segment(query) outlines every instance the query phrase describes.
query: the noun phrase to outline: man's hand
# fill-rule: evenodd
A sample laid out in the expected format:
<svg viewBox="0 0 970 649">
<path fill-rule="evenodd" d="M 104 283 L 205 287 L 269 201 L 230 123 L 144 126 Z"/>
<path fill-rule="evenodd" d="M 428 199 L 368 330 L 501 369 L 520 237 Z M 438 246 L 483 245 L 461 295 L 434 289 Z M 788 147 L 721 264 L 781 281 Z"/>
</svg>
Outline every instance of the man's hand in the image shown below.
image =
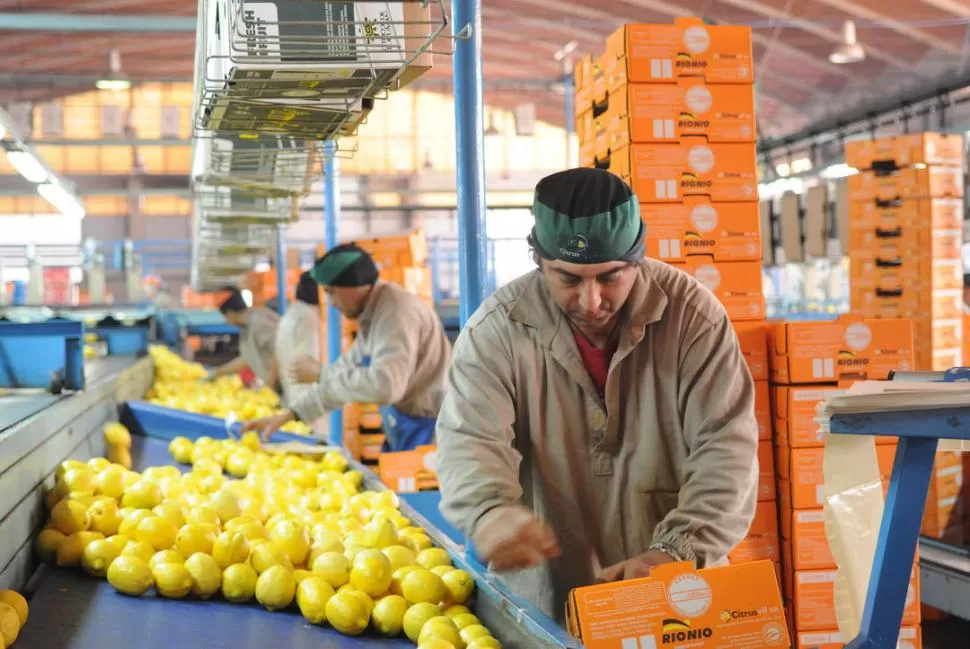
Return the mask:
<svg viewBox="0 0 970 649">
<path fill-rule="evenodd" d="M 321 373 L 322 365 L 320 361 L 311 357 L 304 357 L 293 364 L 297 382 L 302 383 L 314 383 L 318 381 Z"/>
<path fill-rule="evenodd" d="M 650 570 L 656 566 L 677 561 L 673 557 L 659 550 L 653 550 L 603 569 L 597 578 L 598 583 L 612 582 L 649 576 Z"/>
<path fill-rule="evenodd" d="M 263 442 L 267 441 L 272 434 L 276 432 L 285 424 L 295 419 L 295 415 L 290 410 L 285 410 L 281 412 L 271 416 L 245 422 L 241 426 L 241 433 L 254 430 L 258 432 Z"/>
<path fill-rule="evenodd" d="M 560 554 L 558 542 L 551 528 L 537 517 L 531 510 L 520 506 L 503 506 L 492 510 L 485 514 L 476 526 L 472 540 L 480 558 L 493 569 L 499 571 L 521 570 L 539 565 L 548 559 L 556 557 Z"/>
</svg>

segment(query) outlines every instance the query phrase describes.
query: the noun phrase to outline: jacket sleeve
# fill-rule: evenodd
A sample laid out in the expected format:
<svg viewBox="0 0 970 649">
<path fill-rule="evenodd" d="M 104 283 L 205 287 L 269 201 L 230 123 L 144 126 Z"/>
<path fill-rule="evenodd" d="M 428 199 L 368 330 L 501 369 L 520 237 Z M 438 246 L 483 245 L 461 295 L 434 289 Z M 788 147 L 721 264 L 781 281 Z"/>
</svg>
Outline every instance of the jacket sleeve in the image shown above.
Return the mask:
<svg viewBox="0 0 970 649">
<path fill-rule="evenodd" d="M 420 326 L 413 314 L 399 311 L 376 315 L 369 332 L 369 340 L 371 344 L 371 357 L 369 366 L 362 365 L 356 345 L 336 362 L 323 367 L 318 381 L 311 392 L 297 400 L 293 408 L 303 421 L 313 421 L 327 412 L 348 403 L 372 403 L 382 405 L 395 403 L 403 397 L 415 368 L 419 346 Z"/>
<path fill-rule="evenodd" d="M 493 312 L 463 330 L 456 342 L 446 382 L 445 395 L 436 425 L 437 471 L 442 501 L 439 509 L 448 521 L 470 536 L 483 515 L 495 507 L 518 503 L 523 495 L 519 479 L 520 453 L 514 448 L 515 394 L 512 351 L 508 332 L 497 313 Z"/>
<path fill-rule="evenodd" d="M 757 455 L 758 429 L 754 411 L 754 385 L 732 326 L 725 315 L 718 321 L 705 327 L 693 340 L 686 341 L 686 351 L 681 355 L 678 395 L 680 413 L 688 454 L 684 467 L 685 481 L 679 492 L 678 505 L 654 529 L 653 543 L 669 546 L 686 560 L 695 559 L 699 567 L 708 566 L 724 557 L 747 533 L 754 515 L 757 497 L 758 463 Z"/>
</svg>

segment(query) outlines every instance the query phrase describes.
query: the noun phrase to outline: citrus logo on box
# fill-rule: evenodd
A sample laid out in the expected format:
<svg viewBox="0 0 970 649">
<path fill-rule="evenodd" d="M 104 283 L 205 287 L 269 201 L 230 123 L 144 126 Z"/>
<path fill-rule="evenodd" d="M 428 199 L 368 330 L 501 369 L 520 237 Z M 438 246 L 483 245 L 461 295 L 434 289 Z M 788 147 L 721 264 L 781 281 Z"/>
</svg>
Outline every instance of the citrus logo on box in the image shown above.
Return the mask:
<svg viewBox="0 0 970 649">
<path fill-rule="evenodd" d="M 726 623 L 735 620 L 740 620 L 747 619 L 759 616 L 767 612 L 766 608 L 755 610 L 726 610 L 721 613 L 720 616 L 721 621 Z"/>
<path fill-rule="evenodd" d="M 849 348 L 854 351 L 862 351 L 868 348 L 872 341 L 872 335 L 871 331 L 867 325 L 863 323 L 853 323 L 846 327 L 845 334 L 845 341 Z"/>
<path fill-rule="evenodd" d="M 709 111 L 713 104 L 713 98 L 711 93 L 707 87 L 703 86 L 693 86 L 687 90 L 685 97 L 685 102 L 690 110 L 696 113 L 705 113 Z"/>
<path fill-rule="evenodd" d="M 675 613 L 689 619 L 705 614 L 710 607 L 713 597 L 712 589 L 706 580 L 696 573 L 688 573 L 678 577 L 671 582 L 666 595 L 669 604 Z"/>
<path fill-rule="evenodd" d="M 694 274 L 695 278 L 707 288 L 713 292 L 720 286 L 721 278 L 719 271 L 715 266 L 709 265 L 701 265 L 696 270 Z"/>
<path fill-rule="evenodd" d="M 718 214 L 715 208 L 708 204 L 703 204 L 695 207 L 692 211 L 690 216 L 691 222 L 696 229 L 703 234 L 711 231 L 718 225 Z"/>
<path fill-rule="evenodd" d="M 665 644 L 710 638 L 713 634 L 713 630 L 708 627 L 704 627 L 696 629 L 692 628 L 689 620 L 665 619 L 663 622 L 663 631 L 661 639 L 662 644 Z"/>
<path fill-rule="evenodd" d="M 685 30 L 683 40 L 684 44 L 688 51 L 695 54 L 704 52 L 710 47 L 710 34 L 703 26 L 692 26 Z"/>
<path fill-rule="evenodd" d="M 699 174 L 707 174 L 713 169 L 715 162 L 715 157 L 714 153 L 710 147 L 706 145 L 697 145 L 692 147 L 688 153 L 688 166 L 695 172 Z"/>
</svg>

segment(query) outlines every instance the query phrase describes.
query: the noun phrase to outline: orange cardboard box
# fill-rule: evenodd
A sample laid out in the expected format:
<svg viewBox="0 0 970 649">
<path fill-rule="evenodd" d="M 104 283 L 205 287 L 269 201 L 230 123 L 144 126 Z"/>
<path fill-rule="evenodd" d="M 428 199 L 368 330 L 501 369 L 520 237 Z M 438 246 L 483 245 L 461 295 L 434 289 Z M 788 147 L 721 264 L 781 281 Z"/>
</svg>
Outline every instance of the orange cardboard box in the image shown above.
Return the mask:
<svg viewBox="0 0 970 649">
<path fill-rule="evenodd" d="M 779 536 L 778 510 L 776 503 L 771 501 L 761 501 L 757 503 L 755 514 L 748 532 L 748 536 Z"/>
<path fill-rule="evenodd" d="M 695 136 L 703 137 L 709 142 L 754 142 L 756 137 L 754 85 L 724 84 L 706 84 L 702 78 L 679 78 L 673 84 L 628 84 L 617 86 L 594 98 L 592 110 L 585 114 L 587 136 L 604 137 L 609 147 L 615 150 L 631 143 L 664 143 Z"/>
<path fill-rule="evenodd" d="M 964 507 L 962 497 L 964 479 L 962 458 L 960 453 L 945 451 L 937 454 L 928 491 L 922 529 L 923 534 L 931 537 L 959 543 L 963 542 Z"/>
<path fill-rule="evenodd" d="M 772 420 L 771 411 L 770 388 L 767 381 L 755 381 L 755 414 L 758 425 L 759 433 L 759 440 L 771 442 L 772 437 Z"/>
<path fill-rule="evenodd" d="M 437 488 L 438 484 L 434 465 L 436 446 L 432 445 L 417 446 L 413 451 L 385 452 L 378 456 L 378 471 L 382 482 L 397 493 L 412 493 L 417 491 Z"/>
<path fill-rule="evenodd" d="M 751 84 L 754 80 L 751 29 L 747 26 L 708 25 L 698 18 L 676 18 L 673 24 L 628 24 L 621 27 L 608 37 L 605 53 L 598 59 L 605 78 L 606 88 L 610 90 L 628 83 L 645 83 L 672 82 L 683 77 L 700 77 L 710 84 L 729 83 Z"/>
<path fill-rule="evenodd" d="M 870 380 L 886 379 L 891 370 L 904 370 L 914 367 L 912 322 L 905 319 L 861 319 L 844 316 L 835 321 L 778 323 L 769 329 L 771 376 L 773 382 L 781 384 L 798 384 L 832 382 L 862 376 Z"/>
<path fill-rule="evenodd" d="M 858 200 L 849 202 L 849 219 L 850 229 L 875 229 L 892 230 L 898 227 L 913 227 L 950 230 L 962 228 L 963 218 L 963 201 L 959 199 L 939 198 L 935 199 L 914 199 L 894 201 Z"/>
<path fill-rule="evenodd" d="M 952 319 L 962 317 L 963 309 L 962 289 L 936 289 L 930 290 L 904 287 L 891 290 L 850 288 L 850 303 L 854 313 L 867 317 L 879 319 L 890 318 L 930 317 L 936 319 Z"/>
<path fill-rule="evenodd" d="M 963 279 L 962 259 L 958 258 L 944 259 L 936 259 L 925 256 L 904 255 L 889 258 L 881 257 L 863 259 L 854 257 L 850 258 L 850 281 L 853 288 L 859 290 L 894 290 L 898 288 L 920 291 L 928 291 L 944 289 L 962 289 Z"/>
<path fill-rule="evenodd" d="M 851 201 L 891 201 L 924 198 L 959 198 L 963 196 L 963 169 L 950 167 L 924 167 L 902 169 L 890 175 L 879 175 L 869 170 L 847 177 L 847 187 Z"/>
<path fill-rule="evenodd" d="M 765 560 L 770 560 L 774 562 L 780 561 L 781 557 L 780 540 L 777 534 L 768 536 L 749 536 L 742 540 L 728 555 L 729 561 L 733 564 Z"/>
<path fill-rule="evenodd" d="M 925 132 L 870 140 L 851 140 L 846 142 L 846 162 L 849 166 L 859 169 L 869 169 L 874 167 L 901 168 L 919 164 L 962 167 L 964 156 L 963 137 L 958 135 Z"/>
<path fill-rule="evenodd" d="M 916 348 L 919 350 L 923 344 L 928 344 L 930 351 L 937 350 L 949 350 L 961 348 L 963 341 L 964 324 L 962 318 L 941 319 L 925 318 L 913 318 L 914 338 L 917 342 Z"/>
<path fill-rule="evenodd" d="M 634 144 L 615 150 L 597 147 L 595 166 L 611 171 L 628 182 L 642 203 L 677 203 L 688 197 L 705 197 L 712 202 L 738 202 L 757 201 L 757 172 L 755 143 L 721 143 L 709 144 L 702 138 L 684 138 L 677 143 L 661 144 Z"/>
<path fill-rule="evenodd" d="M 834 583 L 837 570 L 819 570 L 815 571 L 795 571 L 793 581 L 793 591 L 792 610 L 794 626 L 797 632 L 816 631 L 837 628 L 834 604 Z M 918 569 L 914 566 L 906 600 L 902 622 L 902 626 L 912 626 L 920 623 L 920 607 Z"/>
<path fill-rule="evenodd" d="M 836 630 L 796 633 L 796 640 L 793 649 L 843 649 L 846 643 L 840 631 Z M 922 635 L 920 626 L 902 627 L 899 633 L 896 649 L 922 649 Z"/>
<path fill-rule="evenodd" d="M 775 428 L 777 443 L 791 448 L 824 447 L 824 437 L 819 431 L 819 426 L 814 420 L 818 403 L 822 401 L 844 393 L 846 386 L 806 386 L 802 387 L 782 386 L 774 387 Z"/>
<path fill-rule="evenodd" d="M 361 239 L 354 241 L 358 246 L 370 254 L 380 269 L 395 266 L 423 266 L 428 258 L 428 250 L 427 239 L 422 229 L 417 229 L 403 234 L 383 236 L 369 239 Z"/>
<path fill-rule="evenodd" d="M 820 507 L 824 504 L 824 480 L 823 469 L 824 447 L 817 447 L 794 449 L 779 444 L 775 447 L 776 469 L 779 479 L 780 500 L 795 510 L 812 509 Z M 880 472 L 884 485 L 884 492 L 887 487 L 895 456 L 896 444 L 892 443 L 877 444 L 875 449 Z"/>
<path fill-rule="evenodd" d="M 785 649 L 790 646 L 783 606 L 772 561 L 759 561 L 697 570 L 688 562 L 662 565 L 652 569 L 650 577 L 578 588 L 571 591 L 566 604 L 566 629 L 588 649 L 649 649 L 656 647 L 711 649 L 726 647 L 757 647 Z"/>
<path fill-rule="evenodd" d="M 774 501 L 776 496 L 775 477 L 775 473 L 773 445 L 770 440 L 763 440 L 759 442 L 758 453 L 759 468 L 758 501 Z"/>
<path fill-rule="evenodd" d="M 575 61 L 573 70 L 577 123 L 584 113 L 592 108 L 593 89 L 598 79 L 602 79 L 602 71 L 599 66 L 599 61 L 590 54 L 587 54 Z"/>
<path fill-rule="evenodd" d="M 768 364 L 768 329 L 764 322 L 735 322 L 734 326 L 742 351 L 754 381 L 766 381 L 769 375 Z"/>
<path fill-rule="evenodd" d="M 677 264 L 694 255 L 707 255 L 719 262 L 761 260 L 761 245 L 759 208 L 757 202 L 712 203 L 703 197 L 691 197 L 677 204 L 643 203 L 640 207 L 641 218 L 646 225 L 646 251 L 648 257 Z"/>
<path fill-rule="evenodd" d="M 729 318 L 733 321 L 759 321 L 765 319 L 765 303 L 762 285 L 762 264 L 756 261 L 716 263 L 706 257 L 691 257 L 684 263 L 672 265 L 692 275 L 706 287 L 711 290 L 727 310 Z"/>
<path fill-rule="evenodd" d="M 824 510 L 815 509 L 796 511 L 786 509 L 781 512 L 781 530 L 784 564 L 789 571 L 798 570 L 809 570 L 835 568 L 836 564 L 830 550 L 824 526 Z"/>
<path fill-rule="evenodd" d="M 910 255 L 929 258 L 933 260 L 961 260 L 962 240 L 962 229 L 934 229 L 918 226 L 900 226 L 892 229 L 874 228 L 869 229 L 851 228 L 849 232 L 849 257 L 861 259 L 875 259 L 879 258 L 891 260 L 896 258 Z"/>
</svg>

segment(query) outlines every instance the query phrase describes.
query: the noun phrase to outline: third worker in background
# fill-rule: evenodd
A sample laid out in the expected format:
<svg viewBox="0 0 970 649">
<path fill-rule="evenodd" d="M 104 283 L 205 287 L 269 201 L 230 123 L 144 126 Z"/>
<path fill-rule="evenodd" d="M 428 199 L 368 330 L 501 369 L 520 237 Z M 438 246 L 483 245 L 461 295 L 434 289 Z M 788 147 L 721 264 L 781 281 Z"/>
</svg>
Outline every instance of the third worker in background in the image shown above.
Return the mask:
<svg viewBox="0 0 970 649">
<path fill-rule="evenodd" d="M 279 314 L 265 307 L 249 307 L 238 288 L 228 288 L 229 295 L 220 306 L 220 310 L 227 322 L 239 329 L 239 339 L 240 355 L 235 359 L 211 371 L 209 379 L 225 375 L 237 374 L 248 367 L 262 383 L 276 390 L 278 379 L 275 358 L 275 345 Z"/>
<path fill-rule="evenodd" d="M 306 358 L 297 365 L 298 380 L 315 383 L 311 389 L 290 403 L 288 409 L 274 416 L 245 423 L 244 430 L 259 430 L 264 438 L 289 421 L 298 418 L 305 422 L 313 422 L 328 412 L 350 403 L 371 403 L 379 405 L 385 437 L 384 450 L 401 451 L 432 443 L 436 419 L 442 398 L 444 381 L 451 355 L 451 348 L 439 318 L 433 307 L 396 284 L 380 281 L 374 260 L 355 244 L 345 244 L 331 249 L 309 272 L 314 280 L 324 287 L 328 300 L 343 316 L 358 321 L 358 333 L 351 348 L 332 364 L 322 365 L 319 358 Z"/>
<path fill-rule="evenodd" d="M 538 269 L 498 289 L 472 316 L 457 340 L 436 434 L 438 475 L 444 516 L 470 537 L 480 557 L 501 573 L 512 590 L 560 620 L 568 591 L 575 587 L 648 575 L 652 566 L 675 561 L 694 561 L 701 568 L 719 564 L 748 531 L 756 506 L 758 429 L 754 413 L 754 385 L 728 315 L 715 296 L 687 273 L 645 257 L 645 227 L 640 218 L 637 198 L 619 177 L 598 169 L 575 169 L 548 176 L 537 185 L 534 206 L 535 225 L 529 240 Z"/>
</svg>

